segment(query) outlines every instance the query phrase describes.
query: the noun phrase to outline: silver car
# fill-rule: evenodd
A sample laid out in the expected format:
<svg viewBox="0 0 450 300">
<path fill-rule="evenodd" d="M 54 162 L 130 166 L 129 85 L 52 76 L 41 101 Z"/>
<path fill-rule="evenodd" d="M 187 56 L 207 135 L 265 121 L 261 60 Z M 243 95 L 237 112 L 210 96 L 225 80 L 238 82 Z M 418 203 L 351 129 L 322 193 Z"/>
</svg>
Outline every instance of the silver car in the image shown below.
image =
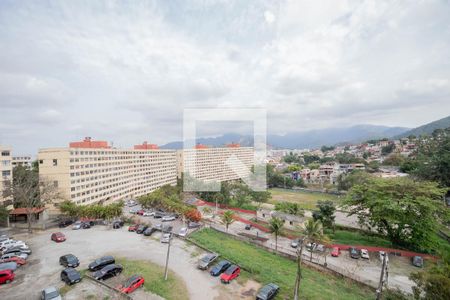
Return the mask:
<svg viewBox="0 0 450 300">
<path fill-rule="evenodd" d="M 7 262 L 5 263 L 0 263 L 0 271 L 6 270 L 10 270 L 15 271 L 17 268 L 17 263 L 15 262 Z"/>
<path fill-rule="evenodd" d="M 166 233 L 162 235 L 160 239 L 160 242 L 163 243 L 169 243 L 171 238 L 171 234 L 170 233 Z"/>
<path fill-rule="evenodd" d="M 56 288 L 52 286 L 53 287 L 49 287 L 43 290 L 41 294 L 41 300 L 62 300 L 62 299 L 59 292 Z"/>
<path fill-rule="evenodd" d="M 182 227 L 179 232 L 179 236 L 185 237 L 187 235 L 188 231 L 189 230 L 185 227 Z"/>
</svg>

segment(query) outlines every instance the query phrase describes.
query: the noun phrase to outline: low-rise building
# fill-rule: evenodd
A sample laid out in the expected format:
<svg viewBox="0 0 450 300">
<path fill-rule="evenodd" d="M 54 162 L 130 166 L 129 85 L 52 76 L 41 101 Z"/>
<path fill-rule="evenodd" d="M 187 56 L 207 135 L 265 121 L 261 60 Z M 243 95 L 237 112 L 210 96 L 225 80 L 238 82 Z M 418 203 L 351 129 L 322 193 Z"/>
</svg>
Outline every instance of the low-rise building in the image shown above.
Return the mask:
<svg viewBox="0 0 450 300">
<path fill-rule="evenodd" d="M 11 147 L 4 146 L 0 145 L 0 203 L 4 204 L 10 200 L 11 198 L 3 194 L 11 182 L 13 174 L 12 157 L 12 151 Z M 5 204 L 10 204 L 9 202 Z"/>
</svg>

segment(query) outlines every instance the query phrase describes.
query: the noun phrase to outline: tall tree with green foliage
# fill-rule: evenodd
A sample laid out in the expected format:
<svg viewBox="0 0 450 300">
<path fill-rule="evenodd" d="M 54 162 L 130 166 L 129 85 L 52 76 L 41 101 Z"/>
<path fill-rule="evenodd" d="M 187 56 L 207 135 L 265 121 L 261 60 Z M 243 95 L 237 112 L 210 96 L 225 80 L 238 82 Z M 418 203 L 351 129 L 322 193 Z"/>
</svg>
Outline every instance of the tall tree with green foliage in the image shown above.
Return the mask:
<svg viewBox="0 0 450 300">
<path fill-rule="evenodd" d="M 270 232 L 274 234 L 275 236 L 275 250 L 277 253 L 277 247 L 278 237 L 284 225 L 284 220 L 280 218 L 274 217 L 269 220 L 269 226 Z"/>
<path fill-rule="evenodd" d="M 347 191 L 351 189 L 354 185 L 359 184 L 361 184 L 367 181 L 367 180 L 374 175 L 372 175 L 364 171 L 360 170 L 355 170 L 347 174 L 340 174 L 337 179 L 337 184 L 338 190 L 343 190 Z"/>
<path fill-rule="evenodd" d="M 4 191 L 5 196 L 13 198 L 13 204 L 15 208 L 20 207 L 26 208 L 27 214 L 28 232 L 31 233 L 32 231 L 31 225 L 34 220 L 33 208 L 42 207 L 47 203 L 50 203 L 54 201 L 64 199 L 55 182 L 48 181 L 43 177 L 40 181 L 38 170 L 34 168 L 30 169 L 23 166 L 16 166 L 13 171 L 13 178 L 12 182 L 7 182 Z"/>
<path fill-rule="evenodd" d="M 360 224 L 374 230 L 387 237 L 393 244 L 410 248 L 416 250 L 426 250 L 433 246 L 432 232 L 435 232 L 441 219 L 448 219 L 448 213 L 442 201 L 444 190 L 438 187 L 438 183 L 430 182 L 416 181 L 410 178 L 397 178 L 387 179 L 371 177 L 364 182 L 353 186 L 343 202 L 344 207 L 349 211 L 349 216 L 356 215 Z"/>
<path fill-rule="evenodd" d="M 332 228 L 334 232 L 335 214 L 336 208 L 334 202 L 330 200 L 326 200 L 324 201 L 320 201 L 316 204 L 317 210 L 313 212 L 313 216 L 314 220 L 318 220 L 322 223 L 324 227 L 328 228 Z"/>
<path fill-rule="evenodd" d="M 231 224 L 235 221 L 234 216 L 234 215 L 233 211 L 229 210 L 228 210 L 224 212 L 221 217 L 222 222 L 226 227 L 226 232 L 228 232 L 228 229 Z"/>
</svg>

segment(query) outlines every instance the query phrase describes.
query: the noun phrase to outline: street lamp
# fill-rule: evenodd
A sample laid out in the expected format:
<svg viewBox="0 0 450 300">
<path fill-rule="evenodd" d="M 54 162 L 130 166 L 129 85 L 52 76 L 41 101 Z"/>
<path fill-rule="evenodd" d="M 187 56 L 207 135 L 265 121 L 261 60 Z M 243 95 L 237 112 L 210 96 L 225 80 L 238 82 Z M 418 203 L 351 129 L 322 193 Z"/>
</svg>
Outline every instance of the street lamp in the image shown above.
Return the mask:
<svg viewBox="0 0 450 300">
<path fill-rule="evenodd" d="M 170 251 L 171 242 L 172 238 L 172 233 L 169 233 L 169 239 L 167 251 L 165 266 L 164 279 L 165 280 L 167 280 L 168 276 L 168 266 Z"/>
</svg>

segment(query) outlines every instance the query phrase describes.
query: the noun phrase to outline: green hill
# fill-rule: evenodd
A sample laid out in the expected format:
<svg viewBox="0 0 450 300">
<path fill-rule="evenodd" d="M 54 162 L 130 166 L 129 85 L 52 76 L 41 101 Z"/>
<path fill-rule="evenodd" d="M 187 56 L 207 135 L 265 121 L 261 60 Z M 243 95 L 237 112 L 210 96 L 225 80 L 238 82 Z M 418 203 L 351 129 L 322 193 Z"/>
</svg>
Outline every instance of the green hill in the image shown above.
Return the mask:
<svg viewBox="0 0 450 300">
<path fill-rule="evenodd" d="M 443 118 L 421 126 L 405 132 L 401 134 L 396 136 L 395 138 L 400 138 L 407 137 L 411 135 L 418 136 L 423 135 L 430 134 L 436 129 L 442 129 L 449 128 L 450 126 L 450 116 Z"/>
</svg>

